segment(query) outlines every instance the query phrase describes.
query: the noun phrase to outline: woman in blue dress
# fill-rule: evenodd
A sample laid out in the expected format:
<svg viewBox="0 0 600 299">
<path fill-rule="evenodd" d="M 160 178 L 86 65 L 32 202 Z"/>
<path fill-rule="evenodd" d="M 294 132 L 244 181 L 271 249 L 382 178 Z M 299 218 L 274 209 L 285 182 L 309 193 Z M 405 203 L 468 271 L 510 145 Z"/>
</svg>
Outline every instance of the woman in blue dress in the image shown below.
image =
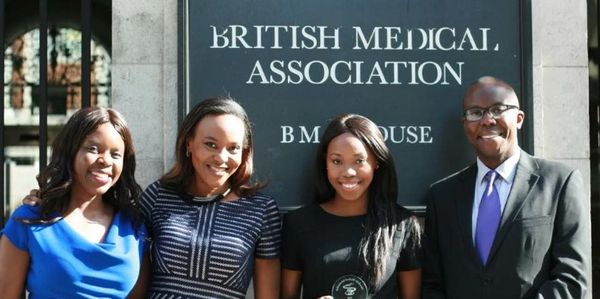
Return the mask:
<svg viewBox="0 0 600 299">
<path fill-rule="evenodd" d="M 134 179 L 135 165 L 135 156 L 130 132 L 122 116 L 116 110 L 95 107 L 82 109 L 72 116 L 53 142 L 51 161 L 38 176 L 40 204 L 36 206 L 23 205 L 14 211 L 2 232 L 0 247 L 0 291 L 2 298 L 19 298 L 26 288 L 30 298 L 141 298 L 144 293 L 147 275 L 140 275 L 146 243 L 146 231 L 139 213 L 138 200 L 142 191 Z"/>
</svg>

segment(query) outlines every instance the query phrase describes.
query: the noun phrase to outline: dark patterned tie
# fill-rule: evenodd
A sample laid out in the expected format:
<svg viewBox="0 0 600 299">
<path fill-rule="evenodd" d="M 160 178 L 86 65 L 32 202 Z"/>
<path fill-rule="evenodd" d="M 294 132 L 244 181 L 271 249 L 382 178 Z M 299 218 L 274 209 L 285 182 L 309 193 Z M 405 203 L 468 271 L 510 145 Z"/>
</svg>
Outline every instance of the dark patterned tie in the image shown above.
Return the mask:
<svg viewBox="0 0 600 299">
<path fill-rule="evenodd" d="M 475 239 L 476 248 L 479 256 L 484 265 L 486 264 L 493 241 L 500 222 L 501 212 L 500 199 L 496 188 L 494 184 L 497 174 L 494 170 L 490 170 L 485 177 L 487 184 L 479 206 L 479 210 L 477 220 Z"/>
</svg>

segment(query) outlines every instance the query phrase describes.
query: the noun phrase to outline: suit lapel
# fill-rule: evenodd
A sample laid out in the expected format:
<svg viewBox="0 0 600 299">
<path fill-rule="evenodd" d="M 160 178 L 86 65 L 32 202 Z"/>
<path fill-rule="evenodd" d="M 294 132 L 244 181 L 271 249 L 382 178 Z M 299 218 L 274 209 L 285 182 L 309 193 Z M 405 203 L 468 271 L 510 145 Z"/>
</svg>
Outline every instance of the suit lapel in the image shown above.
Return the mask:
<svg viewBox="0 0 600 299">
<path fill-rule="evenodd" d="M 472 219 L 473 203 L 475 182 L 477 173 L 477 165 L 472 165 L 463 172 L 459 180 L 459 185 L 454 199 L 456 204 L 457 210 L 456 216 L 459 224 L 462 240 L 464 242 L 464 246 L 467 250 L 471 260 L 475 261 L 481 267 L 481 263 L 473 244 L 472 235 Z"/>
<path fill-rule="evenodd" d="M 521 156 L 518 164 L 513 182 L 504 210 L 502 214 L 500 226 L 495 238 L 490 252 L 488 264 L 492 261 L 496 251 L 497 251 L 515 219 L 519 213 L 523 205 L 529 198 L 530 193 L 533 187 L 537 183 L 539 176 L 537 173 L 537 166 L 533 158 L 523 151 L 521 151 Z"/>
</svg>

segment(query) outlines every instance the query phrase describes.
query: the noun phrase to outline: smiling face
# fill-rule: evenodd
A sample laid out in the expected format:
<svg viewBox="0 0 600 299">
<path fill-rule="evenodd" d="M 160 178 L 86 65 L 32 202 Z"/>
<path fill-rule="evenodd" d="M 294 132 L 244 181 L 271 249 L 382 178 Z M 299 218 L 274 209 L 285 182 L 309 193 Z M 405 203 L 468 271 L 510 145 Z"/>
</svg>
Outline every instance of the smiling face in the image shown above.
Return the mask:
<svg viewBox="0 0 600 299">
<path fill-rule="evenodd" d="M 230 187 L 228 181 L 231 176 L 237 171 L 242 161 L 242 154 L 244 142 L 245 126 L 243 121 L 234 115 L 226 114 L 220 115 L 208 115 L 202 118 L 195 127 L 194 136 L 189 139 L 187 143 L 187 147 L 194 170 L 194 183 L 191 188 L 191 192 L 196 195 L 203 196 L 215 195 L 224 192 Z"/>
<path fill-rule="evenodd" d="M 332 139 L 328 146 L 326 156 L 327 176 L 329 182 L 335 191 L 334 201 L 341 201 L 366 202 L 368 197 L 368 189 L 373 179 L 375 169 L 377 164 L 376 159 L 369 149 L 355 136 L 350 133 L 344 133 Z"/>
<path fill-rule="evenodd" d="M 105 123 L 98 126 L 94 132 L 85 137 L 76 154 L 74 161 L 74 175 L 72 188 L 71 192 L 72 196 L 82 196 L 89 197 L 100 196 L 105 193 L 118 181 L 123 169 L 123 159 L 125 152 L 125 144 L 121 136 L 111 123 Z"/>
<path fill-rule="evenodd" d="M 468 121 L 463 118 L 463 127 L 468 140 L 474 147 L 481 161 L 489 168 L 494 169 L 515 153 L 518 149 L 517 132 L 521 127 L 524 119 L 524 115 L 523 111 L 516 109 L 509 109 L 494 119 L 489 113 L 485 113 L 482 119 L 478 121 Z M 478 108 L 488 108 L 497 104 L 519 105 L 517 97 L 512 89 L 498 82 L 492 83 L 478 83 L 470 88 L 464 99 L 463 105 L 463 109 Z"/>
</svg>

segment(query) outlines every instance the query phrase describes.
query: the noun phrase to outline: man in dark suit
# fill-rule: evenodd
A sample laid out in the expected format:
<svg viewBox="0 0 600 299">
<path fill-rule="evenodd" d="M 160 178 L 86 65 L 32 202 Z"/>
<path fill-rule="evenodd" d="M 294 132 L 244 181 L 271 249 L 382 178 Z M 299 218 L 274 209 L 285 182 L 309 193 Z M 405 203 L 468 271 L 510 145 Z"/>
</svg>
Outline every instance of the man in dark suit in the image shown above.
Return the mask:
<svg viewBox="0 0 600 299">
<path fill-rule="evenodd" d="M 536 298 L 585 298 L 590 286 L 591 254 L 590 214 L 586 204 L 588 200 L 580 172 L 559 163 L 535 158 L 520 149 L 517 142 L 517 131 L 523 124 L 524 112 L 519 109 L 518 99 L 514 91 L 507 83 L 493 77 L 483 77 L 469 87 L 465 95 L 463 105 L 464 112 L 463 127 L 468 140 L 478 153 L 476 163 L 459 172 L 433 184 L 428 193 L 424 243 L 423 298 L 489 299 Z"/>
</svg>

